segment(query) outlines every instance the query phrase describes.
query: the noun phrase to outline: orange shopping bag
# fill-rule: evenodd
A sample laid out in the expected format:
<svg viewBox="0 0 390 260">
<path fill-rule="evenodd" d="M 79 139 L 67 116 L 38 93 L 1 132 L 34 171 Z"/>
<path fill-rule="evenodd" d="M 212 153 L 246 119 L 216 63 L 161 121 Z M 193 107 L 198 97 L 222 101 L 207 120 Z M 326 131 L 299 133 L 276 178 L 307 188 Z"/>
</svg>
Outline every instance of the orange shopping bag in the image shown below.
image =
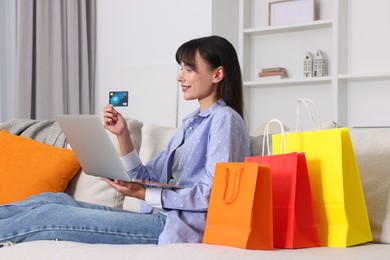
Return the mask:
<svg viewBox="0 0 390 260">
<path fill-rule="evenodd" d="M 257 162 L 260 164 L 271 164 L 272 187 L 273 207 L 273 225 L 274 247 L 279 248 L 297 248 L 316 247 L 320 245 L 316 218 L 306 160 L 304 153 L 283 153 L 283 142 L 285 152 L 285 137 L 282 123 L 276 119 L 272 119 L 265 127 L 263 142 L 263 156 L 246 157 L 246 162 Z M 279 154 L 264 156 L 264 144 L 267 143 L 269 155 L 268 129 L 270 124 L 276 122 L 281 126 L 281 142 Z"/>
<path fill-rule="evenodd" d="M 214 179 L 210 199 L 206 225 L 203 242 L 206 243 L 252 249 L 273 249 L 272 198 L 270 169 L 270 165 L 260 165 L 256 163 L 231 162 L 231 163 L 216 163 Z"/>
</svg>

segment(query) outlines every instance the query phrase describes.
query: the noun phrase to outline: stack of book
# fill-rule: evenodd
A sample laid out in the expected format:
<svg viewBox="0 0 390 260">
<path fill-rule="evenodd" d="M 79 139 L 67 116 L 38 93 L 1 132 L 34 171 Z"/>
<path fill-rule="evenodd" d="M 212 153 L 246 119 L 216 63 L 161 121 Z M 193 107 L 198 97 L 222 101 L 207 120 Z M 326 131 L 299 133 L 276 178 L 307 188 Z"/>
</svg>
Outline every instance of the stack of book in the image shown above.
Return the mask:
<svg viewBox="0 0 390 260">
<path fill-rule="evenodd" d="M 260 78 L 273 79 L 280 79 L 285 78 L 287 77 L 287 73 L 285 68 L 279 67 L 275 67 L 271 68 L 263 68 L 258 74 L 258 75 Z"/>
</svg>

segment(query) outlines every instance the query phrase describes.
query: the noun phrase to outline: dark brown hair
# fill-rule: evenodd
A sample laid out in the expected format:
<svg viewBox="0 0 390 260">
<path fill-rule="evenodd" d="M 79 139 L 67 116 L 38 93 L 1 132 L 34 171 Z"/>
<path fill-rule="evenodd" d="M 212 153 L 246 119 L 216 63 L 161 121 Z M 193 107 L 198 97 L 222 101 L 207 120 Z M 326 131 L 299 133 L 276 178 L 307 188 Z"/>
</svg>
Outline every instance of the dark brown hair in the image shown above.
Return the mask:
<svg viewBox="0 0 390 260">
<path fill-rule="evenodd" d="M 206 63 L 213 69 L 217 68 L 221 66 L 224 68 L 224 77 L 219 86 L 217 92 L 217 98 L 222 98 L 226 104 L 232 108 L 243 118 L 243 88 L 241 71 L 236 51 L 231 43 L 225 39 L 219 36 L 210 36 L 191 40 L 181 45 L 176 52 L 176 61 L 180 64 L 182 62 L 190 67 L 195 71 L 197 71 L 195 56 L 197 51 Z"/>
</svg>

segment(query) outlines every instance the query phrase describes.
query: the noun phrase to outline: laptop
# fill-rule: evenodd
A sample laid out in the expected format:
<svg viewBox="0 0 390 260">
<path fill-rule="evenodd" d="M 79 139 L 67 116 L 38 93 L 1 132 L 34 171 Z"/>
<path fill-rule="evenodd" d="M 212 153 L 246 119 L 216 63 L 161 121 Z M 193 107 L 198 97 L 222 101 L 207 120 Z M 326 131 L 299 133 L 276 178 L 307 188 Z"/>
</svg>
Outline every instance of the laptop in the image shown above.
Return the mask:
<svg viewBox="0 0 390 260">
<path fill-rule="evenodd" d="M 119 180 L 136 183 L 148 186 L 173 189 L 182 187 L 174 185 L 133 178 L 129 177 L 117 151 L 112 143 L 100 118 L 95 115 L 61 115 L 56 117 L 56 119 L 72 149 L 76 155 L 84 172 L 87 174 L 114 180 Z"/>
</svg>

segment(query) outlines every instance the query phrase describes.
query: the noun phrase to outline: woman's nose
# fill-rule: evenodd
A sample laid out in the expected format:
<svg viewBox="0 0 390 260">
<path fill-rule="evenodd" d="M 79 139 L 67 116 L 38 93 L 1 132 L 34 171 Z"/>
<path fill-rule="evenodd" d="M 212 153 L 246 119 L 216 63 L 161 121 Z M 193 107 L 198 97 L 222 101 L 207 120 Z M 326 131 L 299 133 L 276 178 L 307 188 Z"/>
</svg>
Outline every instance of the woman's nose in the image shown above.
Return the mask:
<svg viewBox="0 0 390 260">
<path fill-rule="evenodd" d="M 182 82 L 184 81 L 184 79 L 181 72 L 179 72 L 177 76 L 177 81 Z"/>
</svg>

